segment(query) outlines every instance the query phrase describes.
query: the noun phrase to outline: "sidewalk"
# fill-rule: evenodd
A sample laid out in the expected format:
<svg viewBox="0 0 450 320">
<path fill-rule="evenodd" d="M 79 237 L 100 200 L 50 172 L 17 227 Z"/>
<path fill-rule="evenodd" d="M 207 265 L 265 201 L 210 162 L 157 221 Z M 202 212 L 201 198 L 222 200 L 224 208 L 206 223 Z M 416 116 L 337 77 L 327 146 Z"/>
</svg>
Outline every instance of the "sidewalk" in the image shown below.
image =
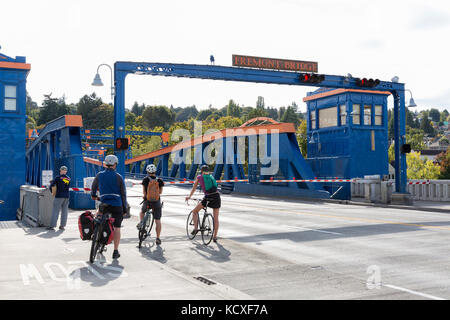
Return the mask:
<svg viewBox="0 0 450 320">
<path fill-rule="evenodd" d="M 374 207 L 392 208 L 410 210 L 430 211 L 433 212 L 450 213 L 450 202 L 428 201 L 414 200 L 413 205 L 410 206 L 406 205 L 387 204 L 366 202 L 368 201 L 363 198 L 354 198 L 350 201 L 336 200 L 335 202 L 350 204 L 355 205 L 376 206 Z"/>
<path fill-rule="evenodd" d="M 33 228 L 25 227 L 20 221 L 6 221 L 0 223 L 0 253 L 2 260 L 0 267 L 0 299 L 58 299 L 58 300 L 95 298 L 124 300 L 131 299 L 170 300 L 206 300 L 251 299 L 248 295 L 222 284 L 208 285 L 191 276 L 179 272 L 165 265 L 165 251 L 170 249 L 170 243 L 166 243 L 162 246 L 156 246 L 152 240 L 141 250 L 137 250 L 136 232 L 137 216 L 125 220 L 120 247 L 121 257 L 117 260 L 112 260 L 113 245 L 108 245 L 106 253 L 93 264 L 88 263 L 90 242 L 80 240 L 77 222 L 80 211 L 69 210 L 69 219 L 66 230 L 50 231 L 43 227 Z"/>
</svg>

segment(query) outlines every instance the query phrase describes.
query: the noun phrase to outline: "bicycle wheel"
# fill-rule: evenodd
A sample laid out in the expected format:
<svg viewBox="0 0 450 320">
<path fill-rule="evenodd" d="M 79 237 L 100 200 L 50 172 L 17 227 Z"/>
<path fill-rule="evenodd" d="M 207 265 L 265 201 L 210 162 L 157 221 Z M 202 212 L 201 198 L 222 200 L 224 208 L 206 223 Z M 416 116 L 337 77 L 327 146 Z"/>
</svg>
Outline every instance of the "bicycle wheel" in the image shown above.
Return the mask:
<svg viewBox="0 0 450 320">
<path fill-rule="evenodd" d="M 192 233 L 195 228 L 193 216 L 194 216 L 194 212 L 192 211 L 191 211 L 188 216 L 186 226 L 186 230 L 188 238 L 191 240 L 195 238 L 196 234 L 192 234 Z M 197 229 L 197 230 L 201 229 L 198 227 L 199 225 L 199 219 L 197 219 Z"/>
<path fill-rule="evenodd" d="M 100 226 L 98 225 L 96 225 L 92 236 L 92 240 L 89 259 L 90 263 L 94 263 L 95 258 L 97 254 L 97 252 L 100 246 L 99 240 L 100 234 Z"/>
<path fill-rule="evenodd" d="M 211 241 L 213 237 L 214 225 L 214 219 L 212 215 L 207 213 L 205 213 L 203 219 L 201 231 L 202 236 L 202 240 L 205 245 L 208 245 Z"/>
<path fill-rule="evenodd" d="M 139 248 L 141 248 L 141 245 L 144 240 L 149 236 L 154 222 L 154 218 L 152 213 L 150 212 L 152 211 L 147 211 L 145 215 L 140 229 L 138 234 L 139 242 Z"/>
</svg>

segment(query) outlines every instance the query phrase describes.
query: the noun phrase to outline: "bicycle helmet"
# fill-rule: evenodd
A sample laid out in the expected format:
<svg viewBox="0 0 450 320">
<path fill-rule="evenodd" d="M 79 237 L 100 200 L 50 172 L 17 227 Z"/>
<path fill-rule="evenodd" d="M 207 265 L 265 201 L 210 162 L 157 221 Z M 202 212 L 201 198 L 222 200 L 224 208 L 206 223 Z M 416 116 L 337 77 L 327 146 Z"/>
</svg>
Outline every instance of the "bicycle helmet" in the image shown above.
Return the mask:
<svg viewBox="0 0 450 320">
<path fill-rule="evenodd" d="M 202 165 L 201 168 L 201 172 L 209 171 L 209 166 L 207 165 Z"/>
<path fill-rule="evenodd" d="M 147 173 L 155 173 L 157 169 L 155 165 L 153 164 L 149 164 L 146 168 Z"/>
<path fill-rule="evenodd" d="M 104 161 L 107 166 L 113 166 L 114 164 L 118 164 L 118 160 L 117 156 L 113 155 L 108 155 L 106 156 Z"/>
</svg>

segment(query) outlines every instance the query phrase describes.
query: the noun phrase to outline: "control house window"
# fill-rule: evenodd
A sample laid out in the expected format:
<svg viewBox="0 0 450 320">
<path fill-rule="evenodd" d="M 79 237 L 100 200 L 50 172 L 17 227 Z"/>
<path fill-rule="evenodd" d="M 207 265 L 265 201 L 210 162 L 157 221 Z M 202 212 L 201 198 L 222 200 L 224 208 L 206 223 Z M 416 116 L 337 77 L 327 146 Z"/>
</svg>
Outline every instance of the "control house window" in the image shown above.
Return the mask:
<svg viewBox="0 0 450 320">
<path fill-rule="evenodd" d="M 311 110 L 310 115 L 311 130 L 317 129 L 316 128 L 316 114 L 315 110 Z"/>
<path fill-rule="evenodd" d="M 7 85 L 3 88 L 5 88 L 4 103 L 4 110 L 7 111 L 17 111 L 17 101 L 16 103 L 17 95 L 17 87 L 15 86 Z"/>
<path fill-rule="evenodd" d="M 372 112 L 371 108 L 372 109 L 371 105 L 364 105 L 364 124 L 367 125 L 372 125 L 372 120 L 371 118 Z"/>
<path fill-rule="evenodd" d="M 337 118 L 337 107 L 333 107 L 329 108 L 319 109 L 319 128 L 323 128 L 336 126 L 338 125 Z"/>
<path fill-rule="evenodd" d="M 353 116 L 352 121 L 353 119 L 353 124 L 360 125 L 360 112 L 361 114 L 360 105 L 358 104 L 353 104 L 353 109 L 352 114 Z"/>
<path fill-rule="evenodd" d="M 345 105 L 340 105 L 339 112 L 340 112 L 340 116 L 341 126 L 346 125 L 346 114 L 347 116 Z"/>
<path fill-rule="evenodd" d="M 375 105 L 375 125 L 382 125 L 382 106 L 380 105 Z"/>
</svg>

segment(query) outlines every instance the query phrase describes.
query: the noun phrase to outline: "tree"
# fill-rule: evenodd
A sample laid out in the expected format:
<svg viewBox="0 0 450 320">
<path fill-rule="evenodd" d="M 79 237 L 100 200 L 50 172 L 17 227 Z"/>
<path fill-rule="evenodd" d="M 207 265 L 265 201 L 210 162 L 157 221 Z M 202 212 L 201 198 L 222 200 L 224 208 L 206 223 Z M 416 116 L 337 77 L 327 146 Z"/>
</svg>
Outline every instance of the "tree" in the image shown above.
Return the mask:
<svg viewBox="0 0 450 320">
<path fill-rule="evenodd" d="M 449 117 L 449 113 L 445 108 L 445 110 L 441 112 L 440 117 L 440 121 L 443 121 L 441 122 L 447 121 L 448 115 Z"/>
<path fill-rule="evenodd" d="M 216 109 L 211 109 L 213 108 L 209 109 L 201 110 L 198 114 L 195 120 L 202 121 L 206 120 L 207 117 L 213 113 Z"/>
<path fill-rule="evenodd" d="M 240 117 L 241 115 L 241 109 L 234 101 L 230 99 L 228 104 L 227 106 L 227 110 L 226 115 L 230 117 Z"/>
<path fill-rule="evenodd" d="M 258 96 L 256 104 L 256 109 L 264 109 L 265 107 L 264 97 L 260 96 Z"/>
<path fill-rule="evenodd" d="M 137 117 L 133 112 L 129 111 L 126 110 L 125 117 L 125 122 L 126 126 L 131 126 L 135 125 L 136 119 Z"/>
<path fill-rule="evenodd" d="M 436 157 L 436 161 L 439 163 L 440 167 L 440 171 L 438 179 L 450 179 L 450 148 L 447 148 L 446 152 L 440 154 Z"/>
<path fill-rule="evenodd" d="M 286 110 L 286 107 L 283 106 L 279 108 L 278 115 L 278 121 L 282 121 L 281 120 Z"/>
<path fill-rule="evenodd" d="M 431 160 L 424 160 L 420 159 L 420 152 L 411 152 L 406 155 L 407 165 L 407 175 L 408 179 L 437 179 L 440 173 L 440 169 L 439 165 L 434 164 Z"/>
<path fill-rule="evenodd" d="M 428 118 L 429 117 L 424 117 L 421 122 L 420 129 L 424 131 L 424 133 L 425 133 L 431 136 L 435 136 L 436 134 L 435 130 L 432 125 L 431 122 Z"/>
<path fill-rule="evenodd" d="M 92 95 L 85 95 L 81 98 L 77 104 L 77 113 L 82 116 L 83 122 L 83 126 L 86 128 L 95 128 L 94 123 L 98 123 L 97 122 L 98 115 L 92 111 L 103 104 L 102 98 L 97 97 L 95 93 L 90 94 Z M 99 129 L 101 128 L 96 128 Z"/>
<path fill-rule="evenodd" d="M 296 133 L 297 141 L 299 145 L 300 150 L 304 158 L 308 157 L 307 156 L 307 121 L 305 120 L 301 120 L 297 130 Z"/>
<path fill-rule="evenodd" d="M 432 108 L 431 110 L 430 108 L 428 115 L 430 119 L 434 122 L 438 122 L 440 121 L 440 117 L 441 115 L 439 111 L 439 110 Z"/>
<path fill-rule="evenodd" d="M 132 105 L 131 111 L 137 118 L 137 116 L 141 116 L 143 112 L 145 109 L 145 104 L 139 105 L 138 102 L 134 102 L 133 107 Z"/>
<path fill-rule="evenodd" d="M 297 129 L 299 122 L 298 118 L 292 106 L 289 106 L 286 110 L 281 119 L 281 123 L 282 122 L 294 123 L 295 128 Z"/>
<path fill-rule="evenodd" d="M 70 114 L 70 109 L 66 103 L 64 97 L 58 98 L 51 98 L 51 93 L 44 96 L 43 105 L 39 113 L 39 117 L 36 125 L 42 125 L 63 115 Z"/>
<path fill-rule="evenodd" d="M 195 105 L 192 105 L 194 106 L 184 108 L 180 108 L 177 110 L 178 108 L 174 109 L 176 113 L 175 121 L 178 122 L 186 121 L 190 119 L 191 118 L 196 118 L 199 112 L 198 111 Z"/>
<path fill-rule="evenodd" d="M 426 148 L 426 146 L 424 142 L 424 133 L 421 129 L 417 129 L 406 126 L 406 143 L 410 144 L 413 151 L 420 151 Z"/>
<path fill-rule="evenodd" d="M 263 109 L 252 109 L 248 114 L 246 119 L 244 120 L 248 121 L 247 120 L 259 117 L 267 117 L 268 115 L 268 113 Z"/>
<path fill-rule="evenodd" d="M 144 111 L 142 115 L 147 127 L 151 129 L 158 126 L 162 127 L 166 130 L 174 123 L 175 119 L 175 113 L 165 106 L 147 106 Z"/>
<path fill-rule="evenodd" d="M 101 105 L 91 110 L 87 117 L 89 120 L 89 126 L 84 125 L 85 128 L 100 129 L 106 129 L 114 125 L 114 106 L 107 104 L 101 104 Z"/>
</svg>

